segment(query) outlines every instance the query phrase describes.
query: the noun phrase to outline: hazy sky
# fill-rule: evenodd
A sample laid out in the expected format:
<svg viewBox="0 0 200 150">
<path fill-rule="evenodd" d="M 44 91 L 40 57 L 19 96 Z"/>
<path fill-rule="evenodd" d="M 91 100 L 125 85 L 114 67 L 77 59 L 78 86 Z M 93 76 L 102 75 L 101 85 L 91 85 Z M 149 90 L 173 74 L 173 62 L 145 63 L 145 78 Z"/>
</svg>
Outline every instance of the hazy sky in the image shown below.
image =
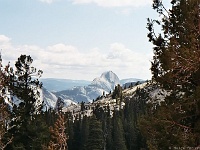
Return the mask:
<svg viewBox="0 0 200 150">
<path fill-rule="evenodd" d="M 146 18 L 156 18 L 156 13 L 151 7 L 151 0 L 0 0 L 0 49 L 2 49 L 2 56 L 4 64 L 9 61 L 13 64 L 21 54 L 31 55 L 34 60 L 33 66 L 44 71 L 43 78 L 49 77 L 73 79 L 80 79 L 91 80 L 106 71 L 111 70 L 117 74 L 120 79 L 133 77 L 134 78 L 151 79 L 150 64 L 152 57 L 152 44 L 148 40 L 146 36 L 148 32 L 146 28 Z"/>
</svg>

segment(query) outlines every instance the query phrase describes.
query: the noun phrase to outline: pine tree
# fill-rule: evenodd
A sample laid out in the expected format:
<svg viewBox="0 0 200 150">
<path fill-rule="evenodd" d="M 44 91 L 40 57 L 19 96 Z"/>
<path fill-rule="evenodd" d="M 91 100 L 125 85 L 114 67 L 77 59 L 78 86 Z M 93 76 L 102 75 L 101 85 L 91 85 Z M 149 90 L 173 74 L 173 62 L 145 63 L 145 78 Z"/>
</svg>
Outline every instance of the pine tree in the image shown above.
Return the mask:
<svg viewBox="0 0 200 150">
<path fill-rule="evenodd" d="M 64 106 L 64 102 L 61 97 L 58 97 L 55 108 L 58 112 L 61 112 Z"/>
<path fill-rule="evenodd" d="M 154 53 L 151 70 L 153 74 L 153 78 L 163 89 L 170 91 L 170 95 L 166 97 L 164 102 L 160 106 L 154 107 L 150 105 L 148 110 L 149 114 L 140 121 L 141 130 L 147 138 L 147 142 L 150 149 L 166 149 L 178 147 L 190 147 L 194 148 L 200 146 L 200 139 L 199 141 L 200 132 L 199 128 L 200 122 L 200 94 L 199 96 L 200 88 L 200 35 L 200 0 L 172 0 L 171 3 L 172 6 L 170 10 L 166 10 L 161 0 L 154 0 L 153 7 L 161 16 L 163 16 L 161 20 L 148 20 L 147 28 L 150 31 L 148 35 L 149 41 L 153 43 L 154 47 Z M 154 28 L 155 24 L 160 25 L 163 33 L 156 35 Z"/>
<path fill-rule="evenodd" d="M 104 132 L 104 137 L 106 137 L 106 144 L 105 142 L 106 146 L 106 150 L 113 150 L 113 136 L 112 138 L 113 132 L 112 134 L 113 129 L 112 118 L 108 117 L 107 116 L 106 125 L 106 130 Z"/>
<path fill-rule="evenodd" d="M 93 114 L 95 115 L 98 120 L 102 120 L 104 116 L 104 111 L 102 107 L 101 108 L 100 104 L 97 104 L 93 110 Z"/>
<path fill-rule="evenodd" d="M 115 99 L 116 99 L 116 103 L 119 104 L 121 104 L 123 95 L 122 94 L 122 87 L 118 84 L 119 85 L 115 86 L 115 88 L 112 94 L 112 98 Z"/>
<path fill-rule="evenodd" d="M 16 70 L 9 66 L 6 69 L 6 76 L 8 80 L 7 81 L 6 85 L 8 86 L 10 94 L 14 97 L 16 97 L 21 100 L 20 101 L 19 105 L 12 103 L 13 107 L 12 108 L 11 115 L 12 119 L 9 124 L 10 128 L 9 130 L 9 134 L 14 136 L 14 138 L 12 144 L 10 144 L 8 149 L 30 149 L 35 146 L 33 146 L 34 140 L 42 140 L 31 135 L 30 130 L 30 126 L 32 122 L 35 118 L 34 115 L 39 114 L 41 111 L 41 103 L 39 100 L 40 92 L 39 94 L 38 88 L 41 88 L 42 85 L 37 78 L 32 80 L 32 76 L 36 77 L 38 76 L 40 77 L 42 73 L 41 69 L 37 72 L 36 68 L 32 67 L 31 65 L 33 61 L 33 60 L 30 56 L 22 55 L 18 58 L 18 59 L 15 64 Z"/>
<path fill-rule="evenodd" d="M 81 139 L 80 150 L 87 150 L 87 146 L 86 148 L 89 134 L 89 120 L 87 116 L 84 116 L 82 120 L 81 129 L 81 130 L 80 136 L 81 135 L 80 141 Z"/>
<path fill-rule="evenodd" d="M 89 133 L 87 145 L 87 150 L 103 150 L 104 148 L 104 143 L 103 134 L 102 127 L 102 123 L 95 118 L 95 116 L 91 117 L 89 124 Z"/>
<path fill-rule="evenodd" d="M 118 112 L 115 111 L 114 113 L 113 120 L 113 143 L 114 141 L 113 145 L 115 150 L 127 150 L 127 148 L 125 142 L 124 131 L 122 121 L 120 116 Z"/>
<path fill-rule="evenodd" d="M 81 138 L 81 119 L 78 119 L 78 116 L 76 116 L 73 124 L 73 129 L 74 135 L 72 141 L 73 139 L 73 143 L 72 150 L 79 150 L 81 145 L 80 136 Z"/>
<path fill-rule="evenodd" d="M 67 123 L 67 129 L 68 137 L 69 137 L 67 141 L 68 148 L 69 150 L 73 150 L 73 149 L 74 143 L 73 145 L 74 141 L 74 132 L 73 128 L 74 124 L 73 123 L 73 119 L 69 118 L 70 117 L 66 117 L 68 118 Z"/>
<path fill-rule="evenodd" d="M 69 149 L 67 147 L 67 140 L 68 138 L 65 132 L 66 131 L 65 126 L 65 122 L 64 115 L 60 113 L 59 113 L 58 117 L 53 127 L 51 125 L 50 129 L 51 139 L 48 145 L 47 149 L 50 150 L 65 150 Z"/>
<path fill-rule="evenodd" d="M 149 39 L 154 45 L 154 55 L 151 69 L 154 77 L 161 85 L 167 89 L 175 89 L 187 90 L 187 86 L 195 86 L 200 84 L 199 76 L 199 37 L 200 32 L 199 29 L 199 0 L 171 0 L 172 8 L 166 13 L 169 15 L 165 15 L 164 12 L 165 7 L 163 5 L 161 0 L 154 0 L 153 8 L 157 10 L 159 14 L 164 15 L 161 21 L 157 20 L 152 20 L 148 19 L 148 28 L 150 32 L 148 35 Z M 163 33 L 156 36 L 156 34 L 154 31 L 154 24 L 156 23 L 162 26 Z"/>
<path fill-rule="evenodd" d="M 81 104 L 81 111 L 84 111 L 85 109 L 85 102 L 82 101 Z"/>
<path fill-rule="evenodd" d="M 43 145 L 47 145 L 48 141 L 49 143 L 50 138 L 50 134 L 49 130 L 48 125 L 45 120 L 45 116 L 43 111 L 42 113 L 34 115 L 34 118 L 29 125 L 28 132 L 28 136 L 32 138 L 32 140 L 30 144 L 32 146 L 31 149 L 42 149 Z"/>
</svg>

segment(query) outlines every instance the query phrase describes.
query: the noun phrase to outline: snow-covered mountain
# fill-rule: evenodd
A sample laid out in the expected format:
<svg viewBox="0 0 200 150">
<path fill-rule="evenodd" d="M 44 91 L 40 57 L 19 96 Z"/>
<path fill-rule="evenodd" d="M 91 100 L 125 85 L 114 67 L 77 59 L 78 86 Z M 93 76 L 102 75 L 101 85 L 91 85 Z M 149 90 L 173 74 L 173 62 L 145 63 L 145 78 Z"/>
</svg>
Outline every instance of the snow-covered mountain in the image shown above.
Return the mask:
<svg viewBox="0 0 200 150">
<path fill-rule="evenodd" d="M 57 97 L 59 97 L 65 100 L 65 99 L 69 99 L 77 103 L 80 102 L 84 101 L 85 102 L 92 102 L 92 100 L 97 98 L 98 96 L 102 95 L 104 90 L 102 89 L 100 89 L 96 87 L 84 86 L 86 87 L 75 87 L 71 89 L 66 90 L 58 92 L 55 93 Z"/>
<path fill-rule="evenodd" d="M 63 103 L 63 106 L 66 107 L 71 104 L 76 105 L 81 102 L 91 102 L 97 98 L 98 97 L 104 95 L 102 94 L 107 94 L 113 91 L 115 87 L 116 86 L 121 83 L 117 75 L 111 71 L 107 71 L 107 72 L 102 73 L 100 77 L 95 78 L 89 85 L 85 86 L 75 86 L 69 89 L 64 90 L 60 91 L 55 91 L 53 92 L 45 88 L 47 85 L 44 84 L 44 87 L 40 90 L 40 100 L 38 101 L 42 102 L 43 101 L 44 106 L 44 110 L 51 108 L 56 108 L 58 104 L 58 102 Z M 52 80 L 54 84 L 55 83 L 60 83 L 64 80 L 55 79 L 57 80 L 51 79 L 48 82 Z M 8 98 L 14 100 L 12 101 L 16 104 L 20 103 L 18 102 L 20 101 L 16 98 Z M 134 80 L 130 79 L 126 81 L 132 81 Z M 78 84 L 78 80 L 77 79 L 76 84 Z M 6 103 L 9 103 L 8 99 Z M 71 81 L 67 80 L 67 81 L 71 82 L 72 80 Z M 49 84 L 52 85 L 52 84 L 53 83 Z"/>
<path fill-rule="evenodd" d="M 90 85 L 88 86 L 92 87 L 92 86 L 105 90 L 107 92 L 108 92 L 112 91 L 115 87 L 116 85 L 120 84 L 120 81 L 117 75 L 111 71 L 106 71 L 108 72 L 104 72 L 100 77 L 94 79 Z"/>
<path fill-rule="evenodd" d="M 91 102 L 97 98 L 98 97 L 108 93 L 111 91 L 113 91 L 116 85 L 120 84 L 120 81 L 116 74 L 111 71 L 108 71 L 103 73 L 100 77 L 95 78 L 88 86 L 80 86 L 74 87 L 70 89 L 57 92 L 51 92 L 43 87 L 40 91 L 40 102 L 44 101 L 44 106 L 43 110 L 50 109 L 48 108 L 52 108 L 54 109 L 59 108 L 59 105 L 62 105 L 68 111 L 68 107 L 72 107 L 72 106 L 79 110 L 80 104 L 77 104 L 83 101 L 84 102 Z M 152 83 L 150 85 L 149 82 L 140 81 L 139 80 L 140 84 L 132 85 L 134 86 L 123 90 L 123 93 L 125 97 L 131 99 L 134 95 L 134 94 L 137 89 L 143 89 L 143 92 L 147 93 L 146 95 L 147 101 L 145 102 L 150 103 L 157 105 L 158 104 L 159 105 L 169 93 L 167 91 L 160 89 L 157 85 Z M 107 95 L 109 96 L 103 97 L 97 102 L 102 102 L 106 105 L 107 103 L 111 103 L 113 101 L 111 95 Z M 6 102 L 10 104 L 9 99 L 14 103 L 18 105 L 20 101 L 17 97 L 13 96 L 15 97 L 7 97 Z M 113 108 L 118 107 L 117 104 L 113 104 Z M 93 104 L 92 102 L 91 105 Z M 86 104 L 89 105 L 91 104 Z"/>
<path fill-rule="evenodd" d="M 42 88 L 41 92 L 40 90 L 41 97 L 44 102 L 45 107 L 44 108 L 44 109 L 55 108 L 58 97 L 57 99 L 56 95 L 44 88 Z"/>
<path fill-rule="evenodd" d="M 89 85 L 85 86 L 75 86 L 71 88 L 55 92 L 50 92 L 49 90 L 43 89 L 43 96 L 44 102 L 47 106 L 47 108 L 52 107 L 50 108 L 54 108 L 56 107 L 56 103 L 59 97 L 60 98 L 61 98 L 63 102 L 65 102 L 69 104 L 74 103 L 87 102 L 91 102 L 97 98 L 98 97 L 108 93 L 111 91 L 113 91 L 116 85 L 120 84 L 120 81 L 118 77 L 115 73 L 111 71 L 107 71 L 107 72 L 102 73 L 100 77 L 95 78 Z M 133 81 L 133 79 L 129 79 L 126 81 Z M 137 79 L 134 79 L 134 81 L 137 81 Z M 123 84 L 125 81 L 124 79 L 124 81 Z"/>
<path fill-rule="evenodd" d="M 96 78 L 87 86 L 82 86 L 74 87 L 71 89 L 60 91 L 55 93 L 56 96 L 61 98 L 64 99 L 69 99 L 74 101 L 75 102 L 83 102 L 81 101 L 87 102 L 91 102 L 97 98 L 99 96 L 103 95 L 104 92 L 106 94 L 113 90 L 116 85 L 120 84 L 119 78 L 118 78 L 116 74 L 111 71 L 106 71 L 108 72 L 104 72 L 101 76 Z"/>
<path fill-rule="evenodd" d="M 71 104 L 76 104 L 75 102 L 70 99 L 63 99 L 56 96 L 55 93 L 51 92 L 44 88 L 42 88 L 41 92 L 40 90 L 41 98 L 42 100 L 40 101 L 44 101 L 44 107 L 43 109 L 45 110 L 50 108 L 54 108 L 53 109 L 57 107 L 58 101 L 63 101 L 65 107 Z"/>
</svg>

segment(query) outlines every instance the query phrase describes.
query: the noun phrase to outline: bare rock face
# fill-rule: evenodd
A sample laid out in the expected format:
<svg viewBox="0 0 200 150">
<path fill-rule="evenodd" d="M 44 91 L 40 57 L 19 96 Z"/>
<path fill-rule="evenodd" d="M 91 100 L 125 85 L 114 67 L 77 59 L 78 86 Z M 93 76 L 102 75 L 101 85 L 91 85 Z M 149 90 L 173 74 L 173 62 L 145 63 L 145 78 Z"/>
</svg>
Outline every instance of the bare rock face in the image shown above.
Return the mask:
<svg viewBox="0 0 200 150">
<path fill-rule="evenodd" d="M 108 92 L 112 91 L 115 87 L 116 85 L 120 84 L 120 81 L 117 75 L 111 71 L 106 71 L 108 72 L 104 72 L 100 77 L 94 79 L 91 84 L 90 86 L 94 86 L 99 88 L 102 89 L 103 89 L 107 92 Z"/>
</svg>

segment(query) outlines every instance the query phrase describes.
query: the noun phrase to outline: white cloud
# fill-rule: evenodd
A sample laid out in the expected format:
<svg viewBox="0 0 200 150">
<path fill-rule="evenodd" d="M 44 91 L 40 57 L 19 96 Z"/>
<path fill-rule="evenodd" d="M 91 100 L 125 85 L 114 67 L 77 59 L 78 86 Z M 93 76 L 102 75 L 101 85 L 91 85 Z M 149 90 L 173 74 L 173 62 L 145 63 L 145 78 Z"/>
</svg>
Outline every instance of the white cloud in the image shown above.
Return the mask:
<svg viewBox="0 0 200 150">
<path fill-rule="evenodd" d="M 0 35 L 0 43 L 6 43 L 10 42 L 11 39 L 4 35 Z"/>
<path fill-rule="evenodd" d="M 107 53 L 101 51 L 101 49 L 97 48 L 92 49 L 87 52 L 83 52 L 75 47 L 71 45 L 66 45 L 62 43 L 50 46 L 43 48 L 33 45 L 23 45 L 13 46 L 8 37 L 0 35 L 0 41 L 4 41 L 4 43 L 0 42 L 0 49 L 3 45 L 2 56 L 4 64 L 6 64 L 10 61 L 13 66 L 18 57 L 22 54 L 30 55 L 34 60 L 33 65 L 38 69 L 43 69 L 44 73 L 43 77 L 65 78 L 78 79 L 87 79 L 91 80 L 96 77 L 100 75 L 103 71 L 111 70 L 115 72 L 120 78 L 131 77 L 136 77 L 145 79 L 150 78 L 150 70 L 149 72 L 150 64 L 151 54 L 147 54 L 137 53 L 130 49 L 125 47 L 126 46 L 120 43 L 115 43 L 111 44 L 109 48 Z"/>
<path fill-rule="evenodd" d="M 74 4 L 84 4 L 93 3 L 99 5 L 97 6 L 108 7 L 135 7 L 142 6 L 152 3 L 152 0 L 72 0 Z"/>
<path fill-rule="evenodd" d="M 15 54 L 11 52 L 10 54 L 10 49 L 12 49 L 11 42 L 10 44 L 11 39 L 8 37 L 4 35 L 0 35 L 0 50 L 5 50 L 3 49 L 7 50 L 7 53 L 9 53 L 9 58 L 13 58 L 11 57 Z"/>
</svg>

